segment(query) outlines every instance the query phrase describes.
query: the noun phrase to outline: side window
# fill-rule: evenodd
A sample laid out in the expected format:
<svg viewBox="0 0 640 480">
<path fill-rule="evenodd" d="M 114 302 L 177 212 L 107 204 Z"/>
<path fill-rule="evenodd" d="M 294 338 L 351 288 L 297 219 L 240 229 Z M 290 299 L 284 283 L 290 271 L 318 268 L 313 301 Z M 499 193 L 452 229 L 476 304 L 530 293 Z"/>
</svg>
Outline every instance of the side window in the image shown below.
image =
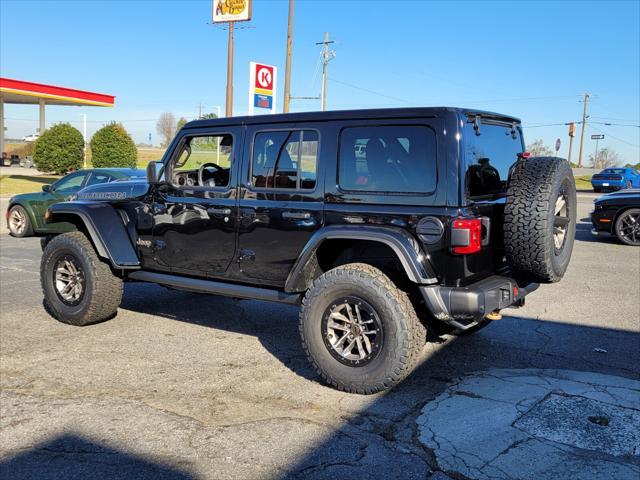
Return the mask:
<svg viewBox="0 0 640 480">
<path fill-rule="evenodd" d="M 257 133 L 254 138 L 251 177 L 252 184 L 256 188 L 302 189 L 314 189 L 316 184 L 318 147 L 319 141 L 317 132 L 312 130 L 298 130 L 294 131 L 274 131 Z"/>
<path fill-rule="evenodd" d="M 346 128 L 341 132 L 339 162 L 339 187 L 344 190 L 427 194 L 435 191 L 437 179 L 436 160 L 436 138 L 434 130 L 426 126 L 408 126 L 383 126 Z"/>
<path fill-rule="evenodd" d="M 86 173 L 78 173 L 76 174 L 71 174 L 57 182 L 55 186 L 55 191 L 59 193 L 64 193 L 79 188 L 82 184 L 86 176 Z"/>
<path fill-rule="evenodd" d="M 464 129 L 466 150 L 465 154 L 467 168 L 466 181 L 469 197 L 476 197 L 486 195 L 494 195 L 506 191 L 510 168 L 517 160 L 518 153 L 524 152 L 520 133 L 517 129 L 514 137 L 511 126 L 481 123 L 478 136 L 471 123 L 467 123 Z"/>
<path fill-rule="evenodd" d="M 174 184 L 180 186 L 208 186 L 225 187 L 229 185 L 231 168 L 233 157 L 233 137 L 231 134 L 196 136 L 187 138 L 172 168 Z M 202 173 L 202 185 L 199 184 L 198 173 L 201 166 L 205 166 Z"/>
<path fill-rule="evenodd" d="M 107 183 L 113 180 L 113 177 L 109 174 L 93 172 L 90 177 L 85 186 L 95 185 L 96 184 Z"/>
</svg>

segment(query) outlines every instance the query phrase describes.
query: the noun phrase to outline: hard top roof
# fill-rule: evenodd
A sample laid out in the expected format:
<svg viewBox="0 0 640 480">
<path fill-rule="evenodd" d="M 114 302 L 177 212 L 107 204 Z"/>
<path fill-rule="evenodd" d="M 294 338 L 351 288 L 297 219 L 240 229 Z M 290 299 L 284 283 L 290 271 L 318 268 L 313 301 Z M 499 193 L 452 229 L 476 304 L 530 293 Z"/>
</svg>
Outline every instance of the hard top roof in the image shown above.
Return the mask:
<svg viewBox="0 0 640 480">
<path fill-rule="evenodd" d="M 359 110 L 339 110 L 322 112 L 318 111 L 252 116 L 242 116 L 227 118 L 196 120 L 187 123 L 184 128 L 194 128 L 235 125 L 290 123 L 310 121 L 321 121 L 355 119 L 398 118 L 438 116 L 447 113 L 454 113 L 498 119 L 505 121 L 520 123 L 518 118 L 506 115 L 486 111 L 454 107 L 417 107 L 411 108 L 363 109 Z"/>
</svg>

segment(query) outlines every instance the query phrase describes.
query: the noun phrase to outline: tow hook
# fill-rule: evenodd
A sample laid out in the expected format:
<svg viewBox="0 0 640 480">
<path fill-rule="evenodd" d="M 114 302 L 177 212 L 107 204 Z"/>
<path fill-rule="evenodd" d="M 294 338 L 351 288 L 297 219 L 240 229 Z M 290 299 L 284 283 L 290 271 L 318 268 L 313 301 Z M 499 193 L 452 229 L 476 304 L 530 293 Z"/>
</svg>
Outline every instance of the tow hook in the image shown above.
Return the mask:
<svg viewBox="0 0 640 480">
<path fill-rule="evenodd" d="M 499 310 L 495 310 L 487 314 L 485 318 L 488 320 L 495 321 L 500 320 L 502 319 L 502 315 Z"/>
</svg>

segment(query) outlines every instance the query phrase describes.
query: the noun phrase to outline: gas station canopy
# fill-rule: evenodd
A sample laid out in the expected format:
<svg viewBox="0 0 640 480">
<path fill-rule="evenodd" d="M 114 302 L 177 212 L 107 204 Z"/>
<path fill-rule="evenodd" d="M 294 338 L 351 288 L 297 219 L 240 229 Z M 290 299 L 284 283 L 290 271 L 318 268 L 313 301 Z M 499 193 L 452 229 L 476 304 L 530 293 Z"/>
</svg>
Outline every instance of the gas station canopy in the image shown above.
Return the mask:
<svg viewBox="0 0 640 480">
<path fill-rule="evenodd" d="M 110 107 L 114 106 L 115 97 L 111 95 L 103 94 L 69 88 L 11 79 L 0 77 L 0 94 L 6 104 L 39 104 L 41 100 L 50 105 L 88 105 Z"/>
<path fill-rule="evenodd" d="M 4 104 L 30 104 L 39 105 L 39 134 L 43 133 L 45 129 L 45 105 L 92 106 L 113 107 L 115 103 L 115 96 L 64 87 L 12 79 L 0 77 L 0 152 L 4 151 Z"/>
</svg>

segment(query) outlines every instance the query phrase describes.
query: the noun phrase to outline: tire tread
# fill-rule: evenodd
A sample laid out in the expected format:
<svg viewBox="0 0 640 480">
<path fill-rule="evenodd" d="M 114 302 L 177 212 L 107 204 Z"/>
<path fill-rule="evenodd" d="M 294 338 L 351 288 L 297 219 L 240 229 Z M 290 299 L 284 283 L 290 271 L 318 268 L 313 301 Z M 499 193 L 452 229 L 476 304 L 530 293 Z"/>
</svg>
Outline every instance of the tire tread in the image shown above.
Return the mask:
<svg viewBox="0 0 640 480">
<path fill-rule="evenodd" d="M 363 394 L 372 394 L 388 389 L 402 381 L 413 369 L 419 360 L 422 349 L 426 341 L 426 330 L 418 318 L 407 294 L 401 290 L 380 270 L 370 265 L 362 263 L 352 263 L 337 267 L 326 272 L 317 279 L 304 297 L 299 316 L 299 329 L 302 341 L 302 345 L 306 355 L 316 371 L 326 383 L 342 391 Z M 344 382 L 330 376 L 317 362 L 311 353 L 305 337 L 304 324 L 310 307 L 327 288 L 337 282 L 353 282 L 359 280 L 367 282 L 374 294 L 388 298 L 395 306 L 395 315 L 400 316 L 406 321 L 396 322 L 402 333 L 401 337 L 405 339 L 397 353 L 397 361 L 393 368 L 383 380 L 374 383 L 360 382 Z"/>
<path fill-rule="evenodd" d="M 82 232 L 77 231 L 58 235 L 47 244 L 43 253 L 41 264 L 41 284 L 45 299 L 46 308 L 58 321 L 78 326 L 94 324 L 111 318 L 117 311 L 122 299 L 123 291 L 123 281 L 113 273 L 109 265 L 102 261 L 98 256 L 91 242 Z M 62 312 L 56 308 L 55 303 L 47 300 L 47 293 L 45 285 L 48 264 L 51 260 L 55 250 L 62 247 L 66 247 L 84 255 L 90 267 L 90 272 L 86 272 L 85 275 L 91 275 L 93 279 L 93 287 L 88 306 L 81 317 L 73 318 L 64 316 Z"/>
</svg>

